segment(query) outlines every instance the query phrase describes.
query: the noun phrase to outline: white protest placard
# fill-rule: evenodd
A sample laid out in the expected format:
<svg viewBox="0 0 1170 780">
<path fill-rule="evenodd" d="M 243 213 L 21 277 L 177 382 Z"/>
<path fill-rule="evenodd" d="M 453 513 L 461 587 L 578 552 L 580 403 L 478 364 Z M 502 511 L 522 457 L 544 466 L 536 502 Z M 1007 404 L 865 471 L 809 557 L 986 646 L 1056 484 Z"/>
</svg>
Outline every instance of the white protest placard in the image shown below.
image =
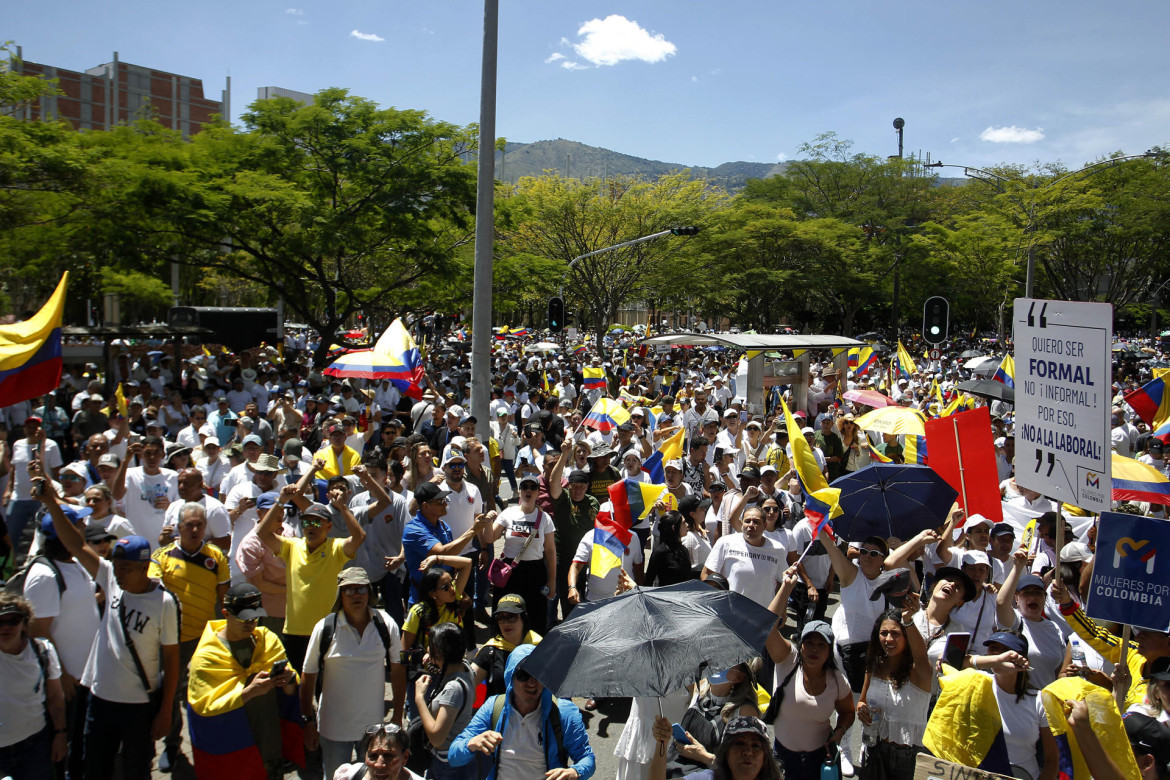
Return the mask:
<svg viewBox="0 0 1170 780">
<path fill-rule="evenodd" d="M 1036 490 L 1044 495 L 1097 513 L 1111 507 L 1111 441 L 1110 437 L 1112 312 L 1111 304 L 1017 298 L 1014 303 L 1013 317 L 1015 352 L 1015 477 L 1017 484 Z"/>
</svg>

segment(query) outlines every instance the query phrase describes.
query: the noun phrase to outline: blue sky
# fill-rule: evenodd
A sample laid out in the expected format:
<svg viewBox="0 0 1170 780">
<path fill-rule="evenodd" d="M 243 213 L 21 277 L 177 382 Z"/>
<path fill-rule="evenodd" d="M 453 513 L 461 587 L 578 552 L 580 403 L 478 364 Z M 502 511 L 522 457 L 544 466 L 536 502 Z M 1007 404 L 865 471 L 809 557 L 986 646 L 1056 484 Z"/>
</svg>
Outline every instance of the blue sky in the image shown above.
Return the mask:
<svg viewBox="0 0 1170 780">
<path fill-rule="evenodd" d="M 829 129 L 855 142 L 855 150 L 884 155 L 897 152 L 892 118 L 905 117 L 907 154 L 920 150 L 946 162 L 978 166 L 1058 160 L 1073 168 L 1116 150 L 1139 154 L 1154 144 L 1170 144 L 1170 95 L 1163 85 L 1170 70 L 1170 3 L 1154 0 L 1022 0 L 792 3 L 779 0 L 572 2 L 561 0 L 501 0 L 497 134 L 518 142 L 562 137 L 643 157 L 690 165 L 711 165 L 738 160 L 769 162 L 797 157 L 800 144 Z M 80 70 L 108 61 L 116 49 L 123 61 L 202 78 L 209 97 L 217 98 L 227 75 L 232 77 L 234 119 L 264 85 L 309 92 L 338 85 L 386 106 L 423 109 L 436 117 L 462 124 L 477 121 L 483 4 L 475 0 L 333 0 L 208 0 L 184 4 L 137 0 L 98 2 L 9 3 L 0 36 L 23 46 L 25 59 Z"/>
</svg>

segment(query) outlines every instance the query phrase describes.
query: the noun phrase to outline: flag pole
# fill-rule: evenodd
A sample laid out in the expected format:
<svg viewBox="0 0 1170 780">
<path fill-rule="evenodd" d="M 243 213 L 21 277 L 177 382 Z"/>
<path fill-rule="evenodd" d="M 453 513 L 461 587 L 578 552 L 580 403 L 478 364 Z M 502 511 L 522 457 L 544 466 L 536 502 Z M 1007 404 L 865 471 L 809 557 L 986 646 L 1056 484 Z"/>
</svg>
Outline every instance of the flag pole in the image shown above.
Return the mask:
<svg viewBox="0 0 1170 780">
<path fill-rule="evenodd" d="M 957 419 L 953 426 L 959 470 L 959 474 L 962 500 L 962 507 L 964 511 L 964 524 L 969 506 L 967 499 L 962 452 L 958 431 Z"/>
<path fill-rule="evenodd" d="M 1128 647 L 1131 637 L 1131 625 L 1127 623 L 1122 626 L 1122 634 L 1117 665 L 1127 669 L 1127 659 Z M 1119 709 L 1123 709 L 1125 696 L 1121 690 L 1115 690 L 1114 695 Z"/>
</svg>

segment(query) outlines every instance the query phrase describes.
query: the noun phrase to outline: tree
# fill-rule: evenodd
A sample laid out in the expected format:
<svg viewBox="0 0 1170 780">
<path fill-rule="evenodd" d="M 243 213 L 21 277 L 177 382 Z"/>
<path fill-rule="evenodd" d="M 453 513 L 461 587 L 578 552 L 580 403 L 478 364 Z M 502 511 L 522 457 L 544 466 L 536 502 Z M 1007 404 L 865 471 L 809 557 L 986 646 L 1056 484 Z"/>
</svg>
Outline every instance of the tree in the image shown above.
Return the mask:
<svg viewBox="0 0 1170 780">
<path fill-rule="evenodd" d="M 579 256 L 674 227 L 706 224 L 708 217 L 727 201 L 723 190 L 692 179 L 682 171 L 650 180 L 628 177 L 581 180 L 552 175 L 520 179 L 508 207 L 512 212 L 512 226 L 497 230 L 497 243 L 505 253 L 526 254 L 559 262 L 569 308 L 582 312 L 594 327 L 599 351 L 606 329 L 624 303 L 645 297 L 655 286 L 649 281 L 654 273 L 673 273 L 673 265 L 682 254 L 688 239 L 665 238 L 612 250 L 569 264 Z"/>
<path fill-rule="evenodd" d="M 357 311 L 382 320 L 418 302 L 413 297 L 422 280 L 447 274 L 460 247 L 470 242 L 475 173 L 464 157 L 475 148 L 474 130 L 432 120 L 422 111 L 382 109 L 341 89 L 325 89 L 307 106 L 287 98 L 255 101 L 244 115 L 242 132 L 224 124 L 208 127 L 192 139 L 183 156 L 162 160 L 140 160 L 140 174 L 131 186 L 139 212 L 126 223 L 157 252 L 187 264 L 213 269 L 264 287 L 285 300 L 287 308 L 323 335 L 316 359 L 321 361 L 337 332 Z"/>
</svg>

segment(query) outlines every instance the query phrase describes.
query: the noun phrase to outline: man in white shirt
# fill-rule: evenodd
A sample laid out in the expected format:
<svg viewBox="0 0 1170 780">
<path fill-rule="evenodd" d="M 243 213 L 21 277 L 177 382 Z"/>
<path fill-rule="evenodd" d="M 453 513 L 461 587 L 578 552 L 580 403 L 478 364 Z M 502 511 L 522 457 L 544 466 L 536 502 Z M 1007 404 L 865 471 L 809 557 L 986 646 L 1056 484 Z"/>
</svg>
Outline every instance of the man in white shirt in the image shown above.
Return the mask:
<svg viewBox="0 0 1170 780">
<path fill-rule="evenodd" d="M 712 549 L 702 571 L 701 578 L 705 580 L 711 573 L 719 573 L 728 579 L 730 590 L 746 596 L 762 606 L 770 605 L 787 566 L 787 549 L 777 541 L 764 535 L 765 522 L 762 510 L 757 506 L 751 506 L 744 510 L 741 524 L 742 532 L 721 536 Z"/>
<path fill-rule="evenodd" d="M 206 521 L 204 538 L 217 546 L 224 551 L 228 550 L 231 539 L 231 521 L 224 504 L 217 499 L 206 494 L 204 490 L 203 474 L 196 468 L 188 468 L 179 472 L 177 478 L 179 498 L 167 508 L 164 520 L 164 536 L 176 537 L 180 519 L 180 510 L 187 502 L 198 503 L 204 507 Z"/>
<path fill-rule="evenodd" d="M 111 487 L 115 499 L 121 501 L 127 518 L 136 534 L 150 540 L 153 549 L 157 542 L 164 523 L 167 508 L 179 498 L 176 472 L 170 469 L 161 468 L 164 455 L 163 441 L 156 436 L 149 436 L 128 446 L 127 457 L 121 464 Z M 128 466 L 135 456 L 140 456 L 142 465 L 133 467 Z"/>
<path fill-rule="evenodd" d="M 590 568 L 595 530 L 591 529 L 584 534 L 576 549 L 567 577 L 569 592 L 568 601 L 574 606 L 580 602 L 583 594 L 585 601 L 591 602 L 613 597 L 616 591 L 621 570 L 625 570 L 636 582 L 641 583 L 643 578 L 643 550 L 636 534 L 631 536 L 631 543 L 624 548 L 621 567 L 612 569 L 603 577 L 596 576 Z M 581 573 L 588 568 L 590 569 L 587 586 L 583 589 L 580 584 Z M 612 504 L 606 501 L 599 510 L 598 514 L 612 512 Z"/>
<path fill-rule="evenodd" d="M 474 525 L 476 516 L 482 514 L 490 508 L 485 507 L 483 497 L 478 487 L 465 478 L 467 460 L 461 449 L 453 447 L 448 452 L 441 465 L 444 477 L 441 487 L 449 492 L 447 510 L 444 520 L 450 528 L 453 538 L 458 538 Z M 475 607 L 486 609 L 490 602 L 488 593 L 480 591 L 483 584 L 473 568 L 473 574 L 467 585 L 467 595 L 473 597 Z M 455 553 L 476 561 L 479 557 L 474 537 L 463 548 Z M 465 635 L 473 626 L 473 621 L 469 620 L 465 622 Z"/>
</svg>

